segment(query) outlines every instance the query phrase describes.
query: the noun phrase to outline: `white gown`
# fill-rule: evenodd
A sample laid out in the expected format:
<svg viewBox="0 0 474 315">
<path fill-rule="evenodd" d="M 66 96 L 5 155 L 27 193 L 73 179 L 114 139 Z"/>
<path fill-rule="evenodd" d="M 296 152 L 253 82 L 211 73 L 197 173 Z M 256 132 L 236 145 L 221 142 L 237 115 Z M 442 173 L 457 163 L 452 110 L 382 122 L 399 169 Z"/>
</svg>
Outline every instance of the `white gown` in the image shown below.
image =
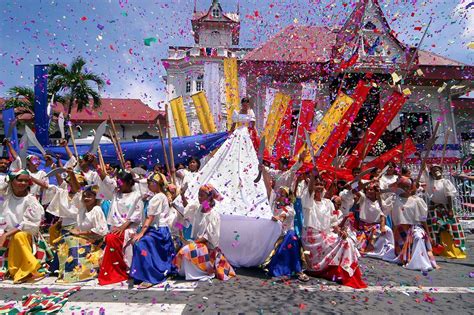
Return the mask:
<svg viewBox="0 0 474 315">
<path fill-rule="evenodd" d="M 221 215 L 221 222 L 219 247 L 232 265 L 238 267 L 246 267 L 257 266 L 263 263 L 272 250 L 274 245 L 280 234 L 281 227 L 271 220 L 272 211 L 267 196 L 263 179 L 256 183 L 254 181 L 258 174 L 258 159 L 247 128 L 244 124 L 254 120 L 254 116 L 252 111 L 249 115 L 234 113 L 235 122 L 243 123 L 244 125 L 236 129 L 201 170 L 197 174 L 194 181 L 189 185 L 186 196 L 189 201 L 197 201 L 198 191 L 203 184 L 211 183 L 225 199 L 217 202 L 213 210 Z"/>
</svg>

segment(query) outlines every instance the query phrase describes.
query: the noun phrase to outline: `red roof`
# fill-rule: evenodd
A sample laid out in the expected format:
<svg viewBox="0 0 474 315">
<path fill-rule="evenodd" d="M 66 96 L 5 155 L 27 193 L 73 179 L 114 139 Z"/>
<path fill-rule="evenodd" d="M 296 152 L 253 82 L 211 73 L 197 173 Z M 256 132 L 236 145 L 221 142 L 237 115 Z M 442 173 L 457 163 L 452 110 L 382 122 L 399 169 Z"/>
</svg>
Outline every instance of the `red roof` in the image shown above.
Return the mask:
<svg viewBox="0 0 474 315">
<path fill-rule="evenodd" d="M 165 112 L 152 109 L 138 99 L 127 99 L 101 98 L 102 103 L 100 108 L 96 109 L 92 109 L 92 99 L 90 102 L 90 108 L 83 109 L 82 112 L 78 112 L 75 108 L 72 113 L 71 121 L 75 123 L 97 123 L 108 119 L 109 115 L 114 121 L 114 122 L 126 124 L 149 124 L 154 123 L 159 115 L 164 117 Z M 14 112 L 22 113 L 19 117 L 20 120 L 28 121 L 33 119 L 33 115 L 29 113 L 21 108 L 17 108 Z M 56 112 L 67 112 L 62 104 L 56 102 L 56 107 L 52 109 Z M 2 109 L 6 99 L 0 97 L 0 110 Z"/>
<path fill-rule="evenodd" d="M 334 46 L 336 38 L 336 33 L 332 31 L 327 27 L 323 26 L 314 26 L 290 25 L 279 32 L 259 47 L 248 53 L 243 60 L 254 61 L 298 62 L 313 63 L 323 63 L 329 61 L 331 57 L 332 47 Z"/>
<path fill-rule="evenodd" d="M 438 55 L 432 52 L 419 50 L 418 55 L 418 64 L 420 65 L 437 66 L 460 66 L 464 65 L 464 64 L 454 60 Z"/>
<path fill-rule="evenodd" d="M 101 101 L 102 104 L 100 108 L 96 109 L 92 109 L 92 100 L 90 101 L 91 107 L 84 109 L 80 112 L 75 109 L 73 111 L 71 120 L 75 123 L 94 123 L 106 120 L 110 116 L 116 123 L 133 124 L 150 124 L 155 122 L 159 115 L 164 115 L 164 111 L 158 111 L 151 108 L 138 99 L 126 99 L 102 98 Z"/>
<path fill-rule="evenodd" d="M 324 63 L 330 61 L 332 49 L 336 42 L 336 38 L 338 31 L 335 30 L 331 31 L 328 27 L 322 26 L 312 26 L 290 25 L 275 35 L 260 46 L 250 52 L 244 57 L 243 61 L 261 61 L 284 62 Z M 432 52 L 420 50 L 418 53 L 418 64 L 422 66 L 465 66 L 465 64 L 459 62 L 439 55 Z"/>
</svg>

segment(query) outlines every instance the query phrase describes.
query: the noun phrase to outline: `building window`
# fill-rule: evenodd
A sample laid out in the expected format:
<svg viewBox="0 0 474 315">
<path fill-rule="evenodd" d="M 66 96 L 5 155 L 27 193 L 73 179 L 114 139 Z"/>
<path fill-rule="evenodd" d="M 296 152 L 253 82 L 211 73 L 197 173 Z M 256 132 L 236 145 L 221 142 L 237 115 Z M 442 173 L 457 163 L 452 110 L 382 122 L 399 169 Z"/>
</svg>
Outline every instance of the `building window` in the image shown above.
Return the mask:
<svg viewBox="0 0 474 315">
<path fill-rule="evenodd" d="M 196 91 L 198 92 L 203 90 L 203 75 L 199 75 L 197 78 L 196 83 Z"/>
<path fill-rule="evenodd" d="M 216 18 L 220 16 L 220 12 L 218 8 L 214 8 L 213 10 L 212 8 L 212 17 L 216 17 Z"/>
<path fill-rule="evenodd" d="M 185 87 L 185 92 L 187 93 L 191 93 L 192 87 L 192 82 L 190 80 L 186 80 Z"/>
</svg>

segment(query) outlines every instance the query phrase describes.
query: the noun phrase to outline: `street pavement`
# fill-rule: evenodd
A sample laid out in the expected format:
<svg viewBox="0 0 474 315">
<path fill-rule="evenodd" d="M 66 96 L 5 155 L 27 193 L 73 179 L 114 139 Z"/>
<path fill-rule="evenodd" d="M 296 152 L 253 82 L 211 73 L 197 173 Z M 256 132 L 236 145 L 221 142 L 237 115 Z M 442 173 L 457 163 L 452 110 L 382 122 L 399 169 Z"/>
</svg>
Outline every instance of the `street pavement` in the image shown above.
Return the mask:
<svg viewBox="0 0 474 315">
<path fill-rule="evenodd" d="M 230 281 L 224 282 L 216 280 L 209 282 L 187 282 L 177 278 L 147 290 L 140 290 L 133 288 L 127 283 L 101 287 L 94 281 L 80 284 L 81 290 L 70 297 L 69 301 L 62 309 L 62 314 L 188 314 L 235 314 L 239 313 L 270 314 L 276 313 L 357 314 L 474 314 L 474 277 L 474 260 L 471 255 L 474 244 L 474 236 L 470 235 L 467 241 L 469 258 L 465 260 L 450 260 L 438 258 L 438 262 L 442 269 L 425 273 L 408 270 L 396 265 L 377 260 L 366 258 L 361 258 L 361 266 L 365 280 L 369 285 L 368 289 L 358 290 L 333 284 L 328 281 L 312 278 L 308 283 L 302 283 L 294 279 L 288 280 L 271 279 L 262 270 L 255 268 L 242 268 L 236 270 L 238 276 Z M 39 283 L 14 285 L 9 281 L 0 282 L 0 303 L 20 299 L 24 295 L 46 287 L 51 291 L 63 291 L 75 285 L 55 284 L 54 278 L 46 278 Z"/>
</svg>

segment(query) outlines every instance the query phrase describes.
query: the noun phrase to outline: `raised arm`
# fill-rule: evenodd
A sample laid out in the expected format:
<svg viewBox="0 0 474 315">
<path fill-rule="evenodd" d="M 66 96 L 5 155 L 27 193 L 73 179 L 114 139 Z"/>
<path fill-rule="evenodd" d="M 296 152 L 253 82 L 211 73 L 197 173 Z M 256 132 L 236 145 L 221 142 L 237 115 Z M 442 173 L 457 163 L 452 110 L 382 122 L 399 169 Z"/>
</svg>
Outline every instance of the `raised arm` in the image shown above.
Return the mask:
<svg viewBox="0 0 474 315">
<path fill-rule="evenodd" d="M 266 168 L 262 165 L 264 164 L 261 164 L 257 167 L 260 169 L 258 170 L 262 172 L 262 175 L 266 189 L 267 193 L 267 198 L 270 199 L 270 197 L 272 189 L 272 185 L 271 180 L 272 180 L 270 175 L 266 170 Z"/>
<path fill-rule="evenodd" d="M 9 138 L 5 138 L 3 141 L 3 145 L 7 147 L 13 159 L 17 159 L 18 157 L 18 155 L 13 146 Z"/>
<path fill-rule="evenodd" d="M 68 144 L 67 140 L 63 139 L 60 142 L 60 146 L 64 147 L 67 155 L 68 155 L 69 159 L 70 159 L 74 156 L 72 152 L 68 146 Z"/>
</svg>

